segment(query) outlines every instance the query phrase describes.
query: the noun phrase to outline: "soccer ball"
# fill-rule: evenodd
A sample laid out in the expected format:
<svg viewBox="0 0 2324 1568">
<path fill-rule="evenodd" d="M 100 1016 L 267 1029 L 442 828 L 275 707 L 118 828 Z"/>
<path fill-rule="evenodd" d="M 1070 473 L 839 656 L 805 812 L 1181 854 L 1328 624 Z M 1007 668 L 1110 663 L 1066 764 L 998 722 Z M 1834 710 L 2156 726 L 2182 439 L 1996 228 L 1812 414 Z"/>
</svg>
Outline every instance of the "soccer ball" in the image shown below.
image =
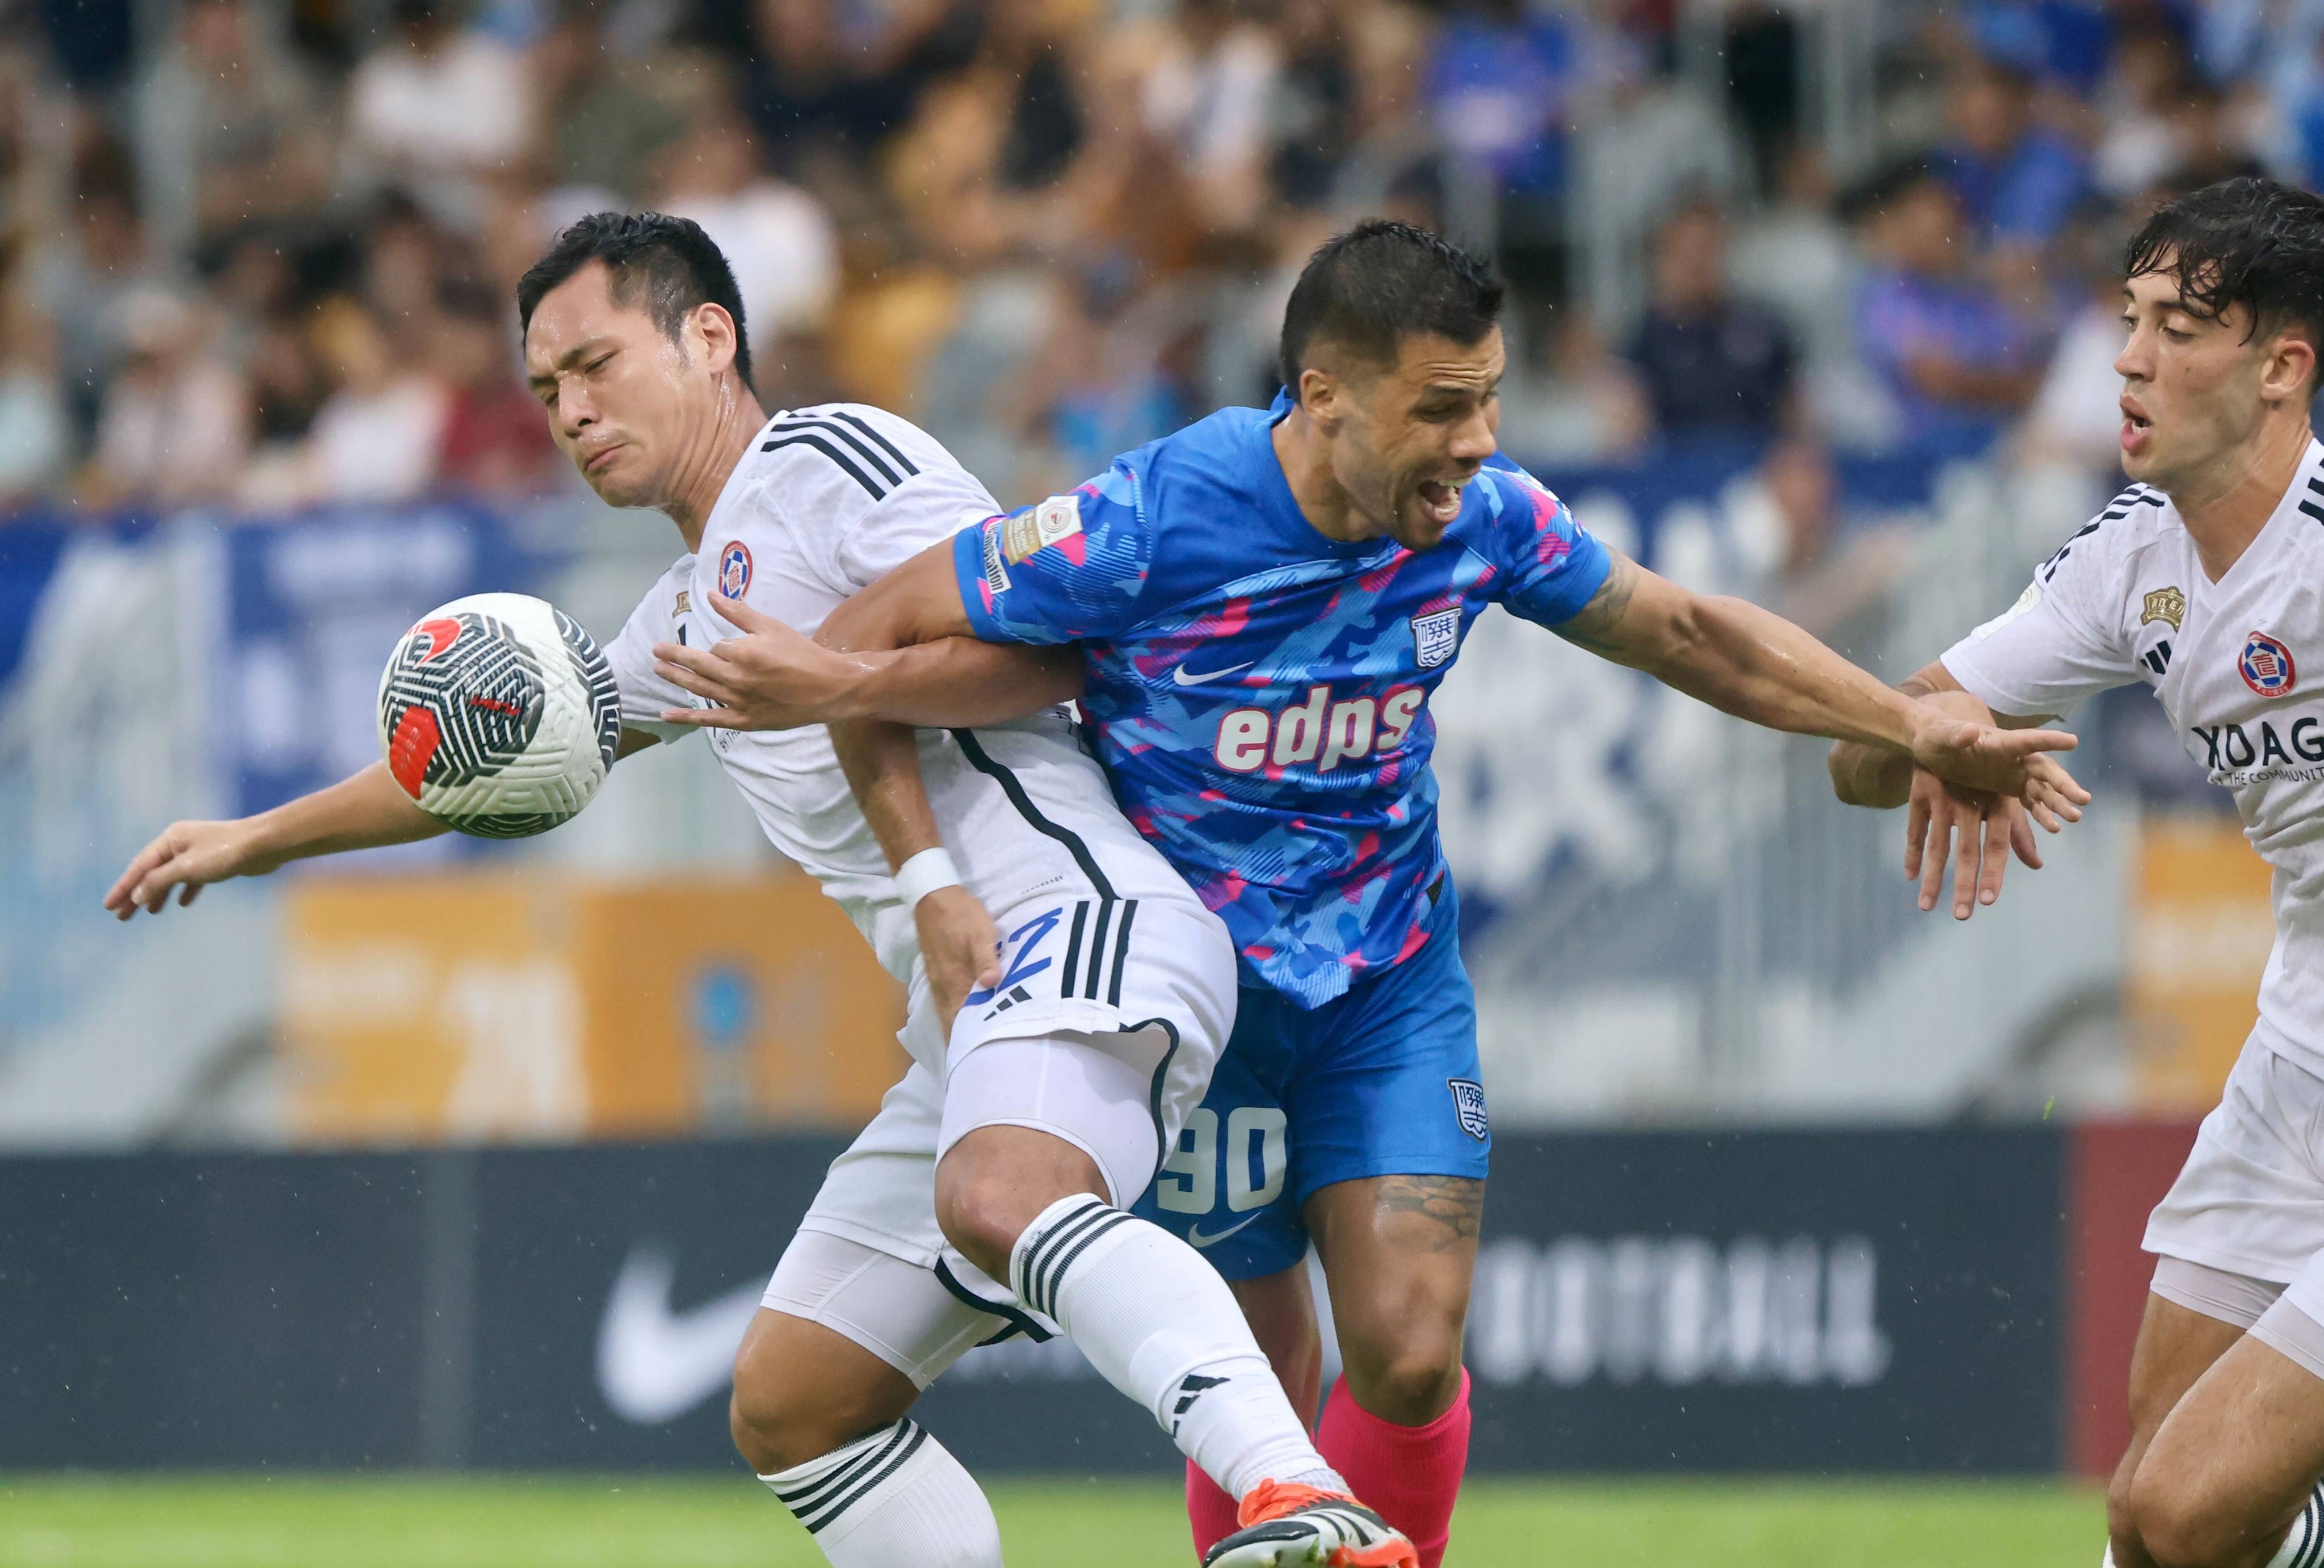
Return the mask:
<svg viewBox="0 0 2324 1568">
<path fill-rule="evenodd" d="M 379 732 L 388 770 L 399 786 L 429 815 L 459 832 L 491 838 L 517 838 L 543 833 L 577 814 L 594 796 L 614 760 L 621 725 L 616 685 L 605 656 L 580 624 L 540 598 L 493 592 L 458 598 L 432 612 L 406 632 L 385 667 L 378 695 Z"/>
</svg>

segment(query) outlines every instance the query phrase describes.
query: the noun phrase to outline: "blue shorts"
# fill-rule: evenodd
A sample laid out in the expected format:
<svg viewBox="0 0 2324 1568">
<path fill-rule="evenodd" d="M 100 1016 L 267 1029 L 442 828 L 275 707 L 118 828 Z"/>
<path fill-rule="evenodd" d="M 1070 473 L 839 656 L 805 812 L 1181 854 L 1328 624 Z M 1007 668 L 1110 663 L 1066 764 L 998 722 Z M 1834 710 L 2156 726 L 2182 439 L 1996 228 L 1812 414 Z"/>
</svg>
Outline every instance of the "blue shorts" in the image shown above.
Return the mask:
<svg viewBox="0 0 2324 1568">
<path fill-rule="evenodd" d="M 1485 1177 L 1491 1146 L 1479 1067 L 1473 989 L 1459 957 L 1456 901 L 1448 880 L 1434 909 L 1428 943 L 1406 960 L 1360 980 L 1340 997 L 1311 1011 L 1270 989 L 1242 987 L 1235 1028 L 1203 1102 L 1134 1211 L 1193 1243 L 1230 1280 L 1278 1273 L 1302 1260 L 1309 1245 L 1301 1209 L 1314 1191 L 1337 1182 L 1395 1174 Z"/>
</svg>

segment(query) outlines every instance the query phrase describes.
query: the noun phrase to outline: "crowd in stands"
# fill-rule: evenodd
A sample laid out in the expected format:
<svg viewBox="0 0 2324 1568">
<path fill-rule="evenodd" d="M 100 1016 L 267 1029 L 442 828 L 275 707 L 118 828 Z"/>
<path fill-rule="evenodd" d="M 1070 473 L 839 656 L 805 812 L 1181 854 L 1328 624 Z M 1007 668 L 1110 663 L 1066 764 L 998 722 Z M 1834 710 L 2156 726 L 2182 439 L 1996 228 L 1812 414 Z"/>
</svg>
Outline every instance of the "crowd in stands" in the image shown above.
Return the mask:
<svg viewBox="0 0 2324 1568">
<path fill-rule="evenodd" d="M 2100 470 L 2113 454 L 2114 256 L 2138 214 L 2167 193 L 2242 171 L 2309 182 L 2324 171 L 2324 0 L 2060 0 L 1705 6 L 1661 0 L 14 0 L 0 10 L 0 493 L 6 506 L 284 508 L 463 490 L 521 497 L 571 484 L 518 377 L 514 281 L 564 222 L 603 207 L 656 208 L 696 218 L 733 260 L 768 406 L 845 396 L 892 406 L 927 423 L 1008 502 L 1039 496 L 1210 408 L 1273 394 L 1274 319 L 1303 257 L 1337 226 L 1382 212 L 1434 225 L 1492 250 L 1513 290 L 1503 444 L 1542 470 L 1648 460 L 1661 443 L 1751 443 L 1784 493 L 1822 494 L 1831 449 L 2024 450 Z M 1844 124 L 1833 75 L 1854 69 L 1864 101 Z"/>
</svg>

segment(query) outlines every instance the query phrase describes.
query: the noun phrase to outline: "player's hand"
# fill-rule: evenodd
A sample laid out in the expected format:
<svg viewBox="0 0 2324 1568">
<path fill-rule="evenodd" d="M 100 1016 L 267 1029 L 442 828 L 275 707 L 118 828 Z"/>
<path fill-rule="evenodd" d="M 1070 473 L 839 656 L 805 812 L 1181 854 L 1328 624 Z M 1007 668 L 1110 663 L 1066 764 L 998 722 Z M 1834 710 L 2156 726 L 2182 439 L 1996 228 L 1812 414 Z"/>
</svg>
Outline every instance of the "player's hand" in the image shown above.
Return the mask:
<svg viewBox="0 0 2324 1568">
<path fill-rule="evenodd" d="M 1917 767 L 1969 789 L 2016 797 L 2024 795 L 2034 771 L 2032 760 L 2043 753 L 2073 750 L 2078 742 L 2070 733 L 2048 729 L 2006 730 L 1952 715 L 1933 701 L 1916 701 L 1910 749 Z M 2068 779 L 2059 791 L 2085 804 L 2089 798 Z"/>
<path fill-rule="evenodd" d="M 711 597 L 710 606 L 742 632 L 699 649 L 665 642 L 654 645 L 657 674 L 713 706 L 666 710 L 660 716 L 666 723 L 738 730 L 784 730 L 854 716 L 844 701 L 862 672 L 861 660 L 820 645 L 779 621 L 724 595 Z"/>
<path fill-rule="evenodd" d="M 281 862 L 263 850 L 254 818 L 227 821 L 182 821 L 172 824 L 134 857 L 104 898 L 103 906 L 124 922 L 141 909 L 157 915 L 168 907 L 173 888 L 180 908 L 193 902 L 203 886 L 240 876 L 259 875 L 274 870 Z"/>
<path fill-rule="evenodd" d="M 998 929 L 982 902 L 964 887 L 940 888 L 922 897 L 913 911 L 924 964 L 945 1038 L 949 1038 L 954 1019 L 971 992 L 996 985 L 1001 976 Z"/>
<path fill-rule="evenodd" d="M 2032 871 L 2042 865 L 2034 824 L 2053 835 L 2081 817 L 2080 807 L 2090 798 L 2052 757 L 2043 753 L 2030 760 L 2026 794 L 2022 798 L 1964 789 L 1916 768 L 1908 801 L 1904 863 L 1906 879 L 1919 881 L 1919 908 L 1932 911 L 1940 900 L 1948 861 L 1955 866 L 1953 911 L 1956 919 L 1969 919 L 1978 904 L 1991 905 L 1999 897 L 2011 853 Z M 1954 860 L 1956 832 L 1959 835 L 1958 860 Z"/>
</svg>

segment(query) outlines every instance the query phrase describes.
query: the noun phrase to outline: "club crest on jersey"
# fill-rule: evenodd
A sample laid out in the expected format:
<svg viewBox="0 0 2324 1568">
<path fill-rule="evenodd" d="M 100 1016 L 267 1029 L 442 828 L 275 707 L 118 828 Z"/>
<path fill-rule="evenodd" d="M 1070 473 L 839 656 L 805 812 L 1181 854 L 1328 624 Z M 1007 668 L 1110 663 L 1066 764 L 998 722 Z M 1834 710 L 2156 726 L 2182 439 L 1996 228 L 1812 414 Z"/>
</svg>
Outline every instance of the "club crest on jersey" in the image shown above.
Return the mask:
<svg viewBox="0 0 2324 1568">
<path fill-rule="evenodd" d="M 2159 621 L 2167 623 L 2173 631 L 2181 630 L 2187 603 L 2183 592 L 2174 586 L 2148 593 L 2144 597 L 2141 625 L 2150 624 Z"/>
<path fill-rule="evenodd" d="M 1009 564 L 1021 564 L 1038 550 L 1082 531 L 1078 496 L 1069 493 L 1050 497 L 1032 510 L 1009 518 L 1003 527 L 1002 551 Z"/>
<path fill-rule="evenodd" d="M 1462 1131 L 1481 1142 L 1489 1139 L 1489 1128 L 1484 1091 L 1480 1082 L 1463 1078 L 1448 1078 L 1447 1083 L 1452 1099 L 1456 1119 Z"/>
<path fill-rule="evenodd" d="M 2283 642 L 2265 633 L 2255 631 L 2248 635 L 2237 660 L 2238 672 L 2248 687 L 2260 696 L 2272 699 L 2283 696 L 2292 692 L 2297 679 L 2292 654 Z"/>
<path fill-rule="evenodd" d="M 1421 669 L 1432 669 L 1449 661 L 1457 650 L 1462 611 L 1455 607 L 1416 616 L 1410 621 L 1415 638 L 1416 662 Z"/>
<path fill-rule="evenodd" d="M 681 589 L 677 592 L 673 611 L 673 614 L 681 616 L 690 613 L 690 590 Z"/>
<path fill-rule="evenodd" d="M 752 576 L 752 558 L 746 545 L 738 540 L 727 544 L 721 556 L 718 576 L 719 591 L 724 597 L 738 599 L 744 597 Z"/>
</svg>

